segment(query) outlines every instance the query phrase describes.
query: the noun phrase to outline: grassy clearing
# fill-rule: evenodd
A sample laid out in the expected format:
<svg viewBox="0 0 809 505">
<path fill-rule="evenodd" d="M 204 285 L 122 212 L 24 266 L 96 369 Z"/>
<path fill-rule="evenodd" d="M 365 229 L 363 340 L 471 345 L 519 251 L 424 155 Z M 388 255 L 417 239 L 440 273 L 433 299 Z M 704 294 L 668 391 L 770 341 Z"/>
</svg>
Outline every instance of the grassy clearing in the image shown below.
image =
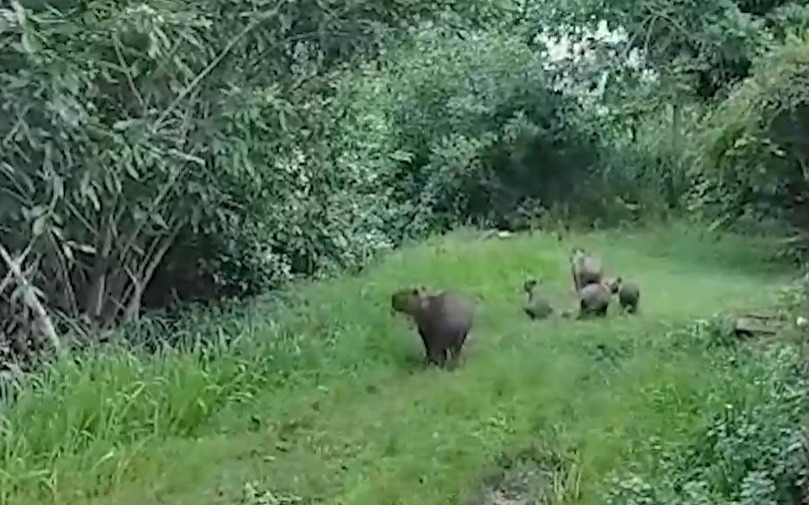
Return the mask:
<svg viewBox="0 0 809 505">
<path fill-rule="evenodd" d="M 183 353 L 168 351 L 149 357 L 115 351 L 82 363 L 61 363 L 21 393 L 17 405 L 7 412 L 0 441 L 0 498 L 4 504 L 238 504 L 246 482 L 279 495 L 258 503 L 320 503 L 361 505 L 474 503 L 480 486 L 518 453 L 537 461 L 557 460 L 550 477 L 554 503 L 599 503 L 607 479 L 616 471 L 654 472 L 660 451 L 688 444 L 712 416 L 733 404 L 761 401 L 766 392 L 766 362 L 753 356 L 729 366 L 717 366 L 716 352 L 690 338 L 678 343 L 674 329 L 723 310 L 773 306 L 786 271 L 762 260 L 766 247 L 747 238 L 706 236 L 678 228 L 619 236 L 615 233 L 593 234 L 559 242 L 547 235 L 481 242 L 464 233 L 401 250 L 359 275 L 300 288 L 305 304 L 277 313 L 207 323 L 206 336 L 238 337 L 230 349 L 204 349 Z M 562 321 L 530 322 L 521 314 L 521 282 L 526 274 L 541 274 L 558 307 L 573 303 L 564 258 L 573 242 L 602 250 L 608 265 L 642 285 L 642 315 L 595 322 Z M 453 287 L 478 298 L 479 316 L 461 368 L 453 372 L 419 368 L 420 344 L 414 330 L 388 312 L 388 295 L 397 286 L 416 283 Z M 285 501 L 278 496 L 299 497 L 301 502 Z"/>
</svg>

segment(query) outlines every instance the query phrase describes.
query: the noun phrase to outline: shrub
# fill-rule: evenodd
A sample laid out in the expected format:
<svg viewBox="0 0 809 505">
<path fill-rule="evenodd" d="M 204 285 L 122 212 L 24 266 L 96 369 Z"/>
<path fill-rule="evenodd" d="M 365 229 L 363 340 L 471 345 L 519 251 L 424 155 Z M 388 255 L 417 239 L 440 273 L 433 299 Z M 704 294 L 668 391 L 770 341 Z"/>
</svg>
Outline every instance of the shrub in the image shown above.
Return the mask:
<svg viewBox="0 0 809 505">
<path fill-rule="evenodd" d="M 792 38 L 756 61 L 751 75 L 705 120 L 700 170 L 701 184 L 695 188 L 695 201 L 704 212 L 730 223 L 749 222 L 748 216 L 758 220 L 788 220 L 803 231 L 809 229 L 809 224 L 804 220 L 806 199 L 809 194 L 809 182 L 804 169 L 808 154 L 804 140 L 807 134 L 806 115 L 808 94 L 805 82 L 809 68 L 809 45 L 805 40 Z"/>
<path fill-rule="evenodd" d="M 374 118 L 368 129 L 353 133 L 373 140 L 358 144 L 366 150 L 361 157 L 381 166 L 379 173 L 397 205 L 409 210 L 410 219 L 404 222 L 422 232 L 433 228 L 444 229 L 462 222 L 474 221 L 508 225 L 519 215 L 520 208 L 525 202 L 547 207 L 576 202 L 587 195 L 589 172 L 595 159 L 595 146 L 569 120 L 578 104 L 552 88 L 552 80 L 543 68 L 541 57 L 517 38 L 482 31 L 466 32 L 462 37 L 446 34 L 436 27 L 419 32 L 413 40 L 399 45 L 381 69 L 364 68 L 356 74 L 358 79 L 349 85 L 352 94 L 363 97 L 360 107 Z"/>
<path fill-rule="evenodd" d="M 714 348 L 715 368 L 733 370 L 722 391 L 707 391 L 703 411 L 704 422 L 683 442 L 662 449 L 660 460 L 655 468 L 643 474 L 633 472 L 612 482 L 606 493 L 606 502 L 614 505 L 683 503 L 690 505 L 717 503 L 764 504 L 801 503 L 809 475 L 809 462 L 803 426 L 807 413 L 807 388 L 809 381 L 804 355 L 798 347 L 787 344 L 777 344 L 765 350 L 738 348 L 727 352 Z M 704 326 L 693 334 L 698 343 L 706 339 Z M 747 381 L 738 381 L 739 371 L 750 377 Z"/>
<path fill-rule="evenodd" d="M 348 60 L 377 58 L 383 43 L 424 18 L 421 5 L 410 3 L 384 7 L 359 2 L 337 9 L 314 2 L 287 3 L 262 10 L 253 2 L 118 2 L 90 1 L 73 4 L 61 2 L 48 8 L 41 2 L 14 3 L 0 11 L 2 73 L 0 134 L 8 144 L 0 156 L 0 225 L 4 231 L 5 264 L 18 258 L 36 290 L 27 290 L 51 311 L 98 330 L 138 317 L 142 305 L 161 306 L 173 298 L 207 299 L 224 295 L 249 295 L 282 284 L 295 274 L 309 275 L 362 264 L 377 251 L 394 244 L 384 231 L 386 217 L 395 214 L 375 176 L 361 161 L 343 163 L 342 148 L 330 134 L 345 104 L 332 105 L 331 97 L 339 67 Z M 3 304 L 4 319 L 15 319 L 31 307 Z M 3 329 L 11 333 L 34 331 L 17 326 Z"/>
</svg>

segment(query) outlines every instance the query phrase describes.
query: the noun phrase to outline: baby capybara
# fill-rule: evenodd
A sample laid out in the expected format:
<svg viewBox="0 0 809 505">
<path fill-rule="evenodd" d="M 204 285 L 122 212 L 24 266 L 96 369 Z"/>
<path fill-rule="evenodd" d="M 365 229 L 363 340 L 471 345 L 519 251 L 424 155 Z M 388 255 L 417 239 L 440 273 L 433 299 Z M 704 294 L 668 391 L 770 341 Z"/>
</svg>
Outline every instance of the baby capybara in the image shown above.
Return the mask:
<svg viewBox="0 0 809 505">
<path fill-rule="evenodd" d="M 537 320 L 548 318 L 554 311 L 554 310 L 547 298 L 542 295 L 535 292 L 536 287 L 540 282 L 536 279 L 530 278 L 525 281 L 523 286 L 524 290 L 527 294 L 527 300 L 523 308 L 524 312 L 532 319 Z"/>
<path fill-rule="evenodd" d="M 588 284 L 583 287 L 580 292 L 580 310 L 579 317 L 582 318 L 593 316 L 603 317 L 606 316 L 611 297 L 610 289 L 602 283 L 596 283 L 594 284 Z"/>
<path fill-rule="evenodd" d="M 629 313 L 632 314 L 636 313 L 638 309 L 640 293 L 639 292 L 639 286 L 633 282 L 627 282 L 621 284 L 618 294 L 620 306 Z"/>
</svg>

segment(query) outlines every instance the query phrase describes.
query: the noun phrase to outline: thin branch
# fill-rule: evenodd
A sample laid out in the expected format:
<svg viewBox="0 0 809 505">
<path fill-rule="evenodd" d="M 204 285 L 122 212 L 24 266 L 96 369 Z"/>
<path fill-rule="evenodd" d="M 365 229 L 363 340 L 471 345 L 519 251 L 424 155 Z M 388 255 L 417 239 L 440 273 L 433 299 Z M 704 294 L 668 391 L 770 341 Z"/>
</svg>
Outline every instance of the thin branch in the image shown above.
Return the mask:
<svg viewBox="0 0 809 505">
<path fill-rule="evenodd" d="M 33 106 L 33 104 L 27 104 L 21 112 L 22 113 L 17 114 L 17 119 L 14 125 L 7 135 L 3 138 L 2 143 L 6 148 L 13 138 L 17 133 L 23 126 L 25 122 L 24 117 Z"/>
<path fill-rule="evenodd" d="M 185 171 L 185 167 L 181 167 L 172 180 L 170 175 L 170 181 L 162 186 L 159 193 L 146 212 L 147 218 L 141 221 L 131 233 L 126 243 L 121 249 L 119 254 L 122 259 L 134 246 L 149 217 L 158 207 L 174 188 L 183 172 Z M 117 230 L 120 223 L 116 223 L 116 232 Z"/>
<path fill-rule="evenodd" d="M 39 324 L 40 329 L 51 345 L 57 352 L 61 352 L 62 348 L 61 342 L 55 331 L 53 324 L 44 307 L 37 297 L 33 287 L 28 281 L 22 271 L 20 265 L 20 257 L 14 259 L 4 247 L 0 244 L 0 257 L 6 264 L 17 283 L 23 291 L 24 302 L 33 313 L 36 320 Z"/>
<path fill-rule="evenodd" d="M 112 247 L 112 227 L 104 220 L 101 224 L 100 232 L 96 238 L 96 248 L 95 261 L 92 267 L 88 292 L 86 294 L 84 310 L 86 314 L 94 320 L 99 316 L 103 302 L 103 294 L 106 289 L 106 278 L 108 265 Z"/>
<path fill-rule="evenodd" d="M 267 20 L 277 15 L 284 3 L 279 1 L 279 5 L 274 9 L 263 13 L 252 21 L 233 38 L 228 43 L 222 51 L 191 81 L 169 105 L 159 117 L 152 128 L 154 132 L 159 129 L 161 125 L 172 112 L 175 107 L 205 78 L 246 35 L 262 23 Z"/>
<path fill-rule="evenodd" d="M 142 115 L 145 116 L 147 112 L 147 108 L 146 103 L 136 86 L 128 65 L 125 60 L 121 51 L 121 46 L 119 38 L 116 33 L 113 37 L 113 43 L 120 67 L 125 74 L 130 88 L 133 94 L 140 104 L 142 111 Z"/>
<path fill-rule="evenodd" d="M 2 294 L 8 286 L 13 278 L 14 277 L 14 273 L 10 267 L 9 272 L 0 284 L 0 294 Z M 32 240 L 20 256 L 17 257 L 18 264 L 22 264 L 25 260 L 27 256 L 33 248 L 34 243 Z"/>
<path fill-rule="evenodd" d="M 65 202 L 67 208 L 77 219 L 91 234 L 96 235 L 97 231 L 85 217 L 84 215 L 80 213 L 78 209 L 73 204 L 69 199 L 66 199 Z"/>
<path fill-rule="evenodd" d="M 68 302 L 74 315 L 79 315 L 79 309 L 77 297 L 75 291 L 71 282 L 67 258 L 56 239 L 55 235 L 52 232 L 48 234 L 48 238 L 55 252 L 59 269 L 59 273 L 63 280 L 65 287 L 66 294 L 68 298 Z"/>
<path fill-rule="evenodd" d="M 145 288 L 151 280 L 157 268 L 161 262 L 178 235 L 181 227 L 176 225 L 173 231 L 170 235 L 163 237 L 158 248 L 148 260 L 148 262 L 142 270 L 139 278 L 133 282 L 134 290 L 131 296 L 126 310 L 124 314 L 124 320 L 129 321 L 134 320 L 138 315 L 140 311 L 142 297 Z"/>
</svg>

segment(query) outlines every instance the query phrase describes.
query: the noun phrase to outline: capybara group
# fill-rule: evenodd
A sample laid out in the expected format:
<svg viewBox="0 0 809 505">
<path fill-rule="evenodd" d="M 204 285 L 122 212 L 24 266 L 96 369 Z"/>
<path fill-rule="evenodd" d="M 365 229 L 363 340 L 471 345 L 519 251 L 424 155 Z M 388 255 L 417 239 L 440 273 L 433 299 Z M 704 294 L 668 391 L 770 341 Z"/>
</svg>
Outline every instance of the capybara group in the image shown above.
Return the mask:
<svg viewBox="0 0 809 505">
<path fill-rule="evenodd" d="M 457 362 L 464 344 L 473 324 L 474 312 L 471 303 L 456 293 L 449 291 L 430 293 L 425 287 L 406 287 L 395 291 L 391 296 L 391 309 L 396 312 L 406 314 L 414 321 L 423 343 L 427 360 L 439 366 L 444 366 L 450 358 Z M 581 319 L 606 317 L 613 295 L 617 296 L 621 309 L 632 314 L 637 313 L 640 296 L 639 286 L 633 282 L 626 282 L 619 276 L 604 279 L 604 269 L 600 257 L 579 247 L 573 247 L 568 257 L 568 261 L 577 299 L 577 307 L 558 311 L 559 317 Z M 557 313 L 549 299 L 537 290 L 542 280 L 528 277 L 523 284 L 523 290 L 527 296 L 522 311 L 533 320 L 544 320 Z"/>
</svg>

